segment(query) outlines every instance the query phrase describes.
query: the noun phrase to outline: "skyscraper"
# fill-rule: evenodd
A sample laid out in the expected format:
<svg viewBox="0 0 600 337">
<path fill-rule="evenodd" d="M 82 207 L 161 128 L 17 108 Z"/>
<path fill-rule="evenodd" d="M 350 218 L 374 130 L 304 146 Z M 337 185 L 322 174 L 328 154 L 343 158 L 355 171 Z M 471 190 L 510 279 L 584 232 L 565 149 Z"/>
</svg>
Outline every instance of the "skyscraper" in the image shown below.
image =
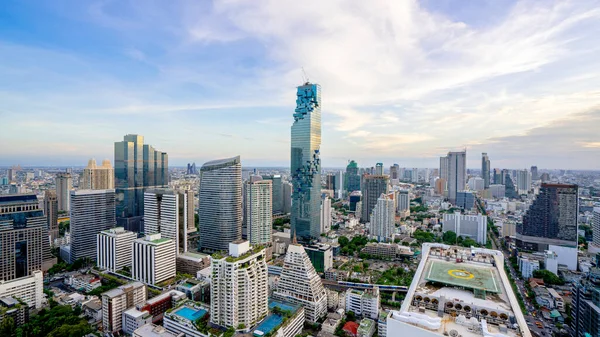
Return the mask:
<svg viewBox="0 0 600 337">
<path fill-rule="evenodd" d="M 144 145 L 144 140 L 143 136 L 130 134 L 125 136 L 123 141 L 114 143 L 114 160 L 115 166 L 114 170 L 115 176 L 114 182 L 118 202 L 116 212 L 118 225 L 128 230 L 138 232 L 142 232 L 142 219 L 144 214 L 143 203 L 143 194 L 146 187 L 168 187 L 169 176 L 168 175 L 168 156 L 166 153 L 157 151 L 150 145 Z"/>
<path fill-rule="evenodd" d="M 80 189 L 114 189 L 114 170 L 108 158 L 102 161 L 102 166 L 98 167 L 95 159 L 90 159 L 86 168 L 84 168 L 83 172 L 80 178 L 81 182 L 79 186 Z"/>
<path fill-rule="evenodd" d="M 390 178 L 393 180 L 398 180 L 400 179 L 399 174 L 399 166 L 398 164 L 394 164 L 394 165 L 390 167 Z"/>
<path fill-rule="evenodd" d="M 531 166 L 531 172 L 532 180 L 539 180 L 538 170 L 537 166 Z"/>
<path fill-rule="evenodd" d="M 593 240 L 594 245 L 595 245 L 600 248 L 600 207 L 594 207 L 593 210 L 592 226 Z"/>
<path fill-rule="evenodd" d="M 193 191 L 178 191 L 163 188 L 161 189 L 148 189 L 144 194 L 144 230 L 145 234 L 155 234 L 160 233 L 163 238 L 173 239 L 177 248 L 177 254 L 187 252 L 189 248 L 187 246 L 190 229 L 195 233 L 193 206 Z"/>
<path fill-rule="evenodd" d="M 291 227 L 292 235 L 304 240 L 320 237 L 320 219 L 319 215 L 321 192 L 321 165 L 320 156 L 321 134 L 321 89 L 319 85 L 308 82 L 297 88 L 297 98 L 293 124 L 291 128 L 291 177 L 293 188 L 292 194 Z"/>
<path fill-rule="evenodd" d="M 70 191 L 72 188 L 72 178 L 71 174 L 67 173 L 59 173 L 56 177 L 56 191 L 58 206 L 58 210 L 61 211 L 68 212 L 70 208 L 70 199 L 69 201 L 70 195 Z"/>
<path fill-rule="evenodd" d="M 46 271 L 57 261 L 50 253 L 48 234 L 46 223 L 47 219 L 39 205 L 38 199 L 35 194 L 20 194 L 18 195 L 0 195 L 0 256 L 2 256 L 2 263 L 0 263 L 0 280 L 6 281 L 31 275 L 36 270 Z"/>
<path fill-rule="evenodd" d="M 361 183 L 362 189 L 362 210 L 361 221 L 366 222 L 370 220 L 371 213 L 373 209 L 377 203 L 378 198 L 383 194 L 387 194 L 389 191 L 389 176 L 385 175 L 364 175 Z"/>
<path fill-rule="evenodd" d="M 245 199 L 246 203 L 244 218 L 246 224 L 248 241 L 253 245 L 267 244 L 271 242 L 272 222 L 272 181 L 268 180 L 263 180 L 258 176 L 253 176 L 246 182 L 245 191 L 246 195 Z"/>
<path fill-rule="evenodd" d="M 358 171 L 359 171 L 357 164 L 354 160 L 351 160 L 347 166 L 346 170 L 345 181 L 345 189 L 349 194 L 354 191 L 360 191 L 361 188 L 360 184 L 361 182 L 361 178 Z"/>
<path fill-rule="evenodd" d="M 69 262 L 73 263 L 78 259 L 83 258 L 96 259 L 97 255 L 97 240 L 96 236 L 99 232 L 114 227 L 116 223 L 115 208 L 115 191 L 111 189 L 106 190 L 83 190 L 71 191 L 70 194 L 72 205 L 70 213 L 70 228 L 71 238 L 70 257 Z"/>
<path fill-rule="evenodd" d="M 335 173 L 335 181 L 336 191 L 334 191 L 334 197 L 337 197 L 338 199 L 342 199 L 344 195 L 344 173 L 341 169 Z"/>
<path fill-rule="evenodd" d="M 447 184 L 448 198 L 450 202 L 454 204 L 456 201 L 456 193 L 465 189 L 466 183 L 466 150 L 462 152 L 449 152 L 445 161 L 447 162 Z"/>
<path fill-rule="evenodd" d="M 206 162 L 201 169 L 199 192 L 199 210 L 200 248 L 209 251 L 227 251 L 230 242 L 241 239 L 242 231 L 242 170 L 240 156 Z"/>
<path fill-rule="evenodd" d="M 326 194 L 322 194 L 321 202 L 320 217 L 321 229 L 321 233 L 328 233 L 331 229 L 332 221 L 331 204 L 331 200 Z"/>
<path fill-rule="evenodd" d="M 376 166 L 375 175 L 383 175 L 383 163 L 377 163 Z"/>
<path fill-rule="evenodd" d="M 503 185 L 504 183 L 501 170 L 497 168 L 494 169 L 494 174 L 493 183 L 496 184 Z"/>
<path fill-rule="evenodd" d="M 516 231 L 517 247 L 529 250 L 540 251 L 547 250 L 549 244 L 575 247 L 578 239 L 577 233 L 578 215 L 578 185 L 554 184 L 550 184 L 542 183 L 539 193 L 527 212 L 523 217 L 522 222 L 517 224 Z"/>
<path fill-rule="evenodd" d="M 237 328 L 242 325 L 248 328 L 254 325 L 268 313 L 268 271 L 265 259 L 265 248 L 252 250 L 247 241 L 238 240 L 229 244 L 229 256 L 224 256 L 220 258 L 213 256 L 211 263 L 212 272 L 211 281 L 211 299 L 210 322 L 223 327 L 232 327 Z"/>
<path fill-rule="evenodd" d="M 531 188 L 531 173 L 526 169 L 521 170 L 517 171 L 517 189 L 519 194 L 527 194 L 528 192 Z"/>
<path fill-rule="evenodd" d="M 44 198 L 44 213 L 46 216 L 47 222 L 47 226 L 48 234 L 50 239 L 50 243 L 53 244 L 55 239 L 59 237 L 58 216 L 58 203 L 57 198 L 56 191 L 50 190 L 46 190 Z"/>
<path fill-rule="evenodd" d="M 370 233 L 372 237 L 381 242 L 389 241 L 395 229 L 395 210 L 394 199 L 385 194 L 381 194 L 381 196 L 377 199 L 377 203 L 372 212 L 370 220 Z"/>
<path fill-rule="evenodd" d="M 487 153 L 482 153 L 482 177 L 484 181 L 484 189 L 488 189 L 490 184 L 490 161 L 488 156 Z"/>
<path fill-rule="evenodd" d="M 306 321 L 315 323 L 327 313 L 327 296 L 321 280 L 310 260 L 304 248 L 298 244 L 293 243 L 289 245 L 285 258 L 279 282 L 276 289 L 273 294 L 274 298 L 291 302 L 304 306 Z"/>
<path fill-rule="evenodd" d="M 261 177 L 265 180 L 270 180 L 272 183 L 272 214 L 280 214 L 284 213 L 284 209 L 283 202 L 284 204 L 283 189 L 283 183 L 281 175 L 264 175 Z"/>
</svg>

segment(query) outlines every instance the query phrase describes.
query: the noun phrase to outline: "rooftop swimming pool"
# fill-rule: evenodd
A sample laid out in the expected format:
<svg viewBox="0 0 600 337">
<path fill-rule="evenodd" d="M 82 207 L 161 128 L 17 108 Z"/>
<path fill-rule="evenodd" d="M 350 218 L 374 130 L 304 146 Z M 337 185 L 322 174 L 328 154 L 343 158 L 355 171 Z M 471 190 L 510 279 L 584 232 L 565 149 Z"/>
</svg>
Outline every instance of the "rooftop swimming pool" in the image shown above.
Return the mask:
<svg viewBox="0 0 600 337">
<path fill-rule="evenodd" d="M 203 309 L 199 309 L 197 310 L 193 308 L 186 306 L 183 307 L 174 312 L 174 314 L 189 320 L 191 321 L 195 321 L 198 319 L 203 317 L 207 312 L 207 311 Z"/>
<path fill-rule="evenodd" d="M 263 336 L 268 333 L 272 332 L 273 329 L 281 324 L 283 320 L 283 316 L 282 316 L 271 314 L 259 325 L 257 327 L 254 331 L 254 336 Z"/>
<path fill-rule="evenodd" d="M 293 313 L 297 311 L 298 306 L 296 306 L 290 303 L 286 303 L 274 300 L 270 300 L 269 303 L 269 310 L 273 310 L 274 307 L 278 307 L 283 310 L 285 311 L 289 311 Z"/>
</svg>

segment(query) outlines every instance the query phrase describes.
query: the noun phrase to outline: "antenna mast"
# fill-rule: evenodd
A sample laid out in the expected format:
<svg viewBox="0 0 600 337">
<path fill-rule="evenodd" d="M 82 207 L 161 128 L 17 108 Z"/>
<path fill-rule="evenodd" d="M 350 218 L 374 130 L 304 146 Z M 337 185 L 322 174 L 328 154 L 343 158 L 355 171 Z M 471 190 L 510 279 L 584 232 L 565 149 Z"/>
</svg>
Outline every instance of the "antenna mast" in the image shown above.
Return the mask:
<svg viewBox="0 0 600 337">
<path fill-rule="evenodd" d="M 307 74 L 303 67 L 301 68 L 302 70 L 302 74 L 303 82 L 304 84 L 308 84 L 309 83 L 309 79 Z"/>
</svg>

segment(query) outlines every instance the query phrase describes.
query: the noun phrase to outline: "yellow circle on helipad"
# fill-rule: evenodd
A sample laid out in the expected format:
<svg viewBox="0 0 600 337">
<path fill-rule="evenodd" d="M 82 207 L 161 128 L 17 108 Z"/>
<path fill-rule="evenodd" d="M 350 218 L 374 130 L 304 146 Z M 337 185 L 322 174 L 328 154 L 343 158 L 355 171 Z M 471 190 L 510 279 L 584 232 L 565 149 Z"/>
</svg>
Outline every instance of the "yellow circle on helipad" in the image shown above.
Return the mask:
<svg viewBox="0 0 600 337">
<path fill-rule="evenodd" d="M 471 273 L 465 270 L 455 269 L 451 270 L 449 270 L 448 273 L 450 276 L 461 279 L 470 279 L 474 278 L 474 275 Z"/>
</svg>

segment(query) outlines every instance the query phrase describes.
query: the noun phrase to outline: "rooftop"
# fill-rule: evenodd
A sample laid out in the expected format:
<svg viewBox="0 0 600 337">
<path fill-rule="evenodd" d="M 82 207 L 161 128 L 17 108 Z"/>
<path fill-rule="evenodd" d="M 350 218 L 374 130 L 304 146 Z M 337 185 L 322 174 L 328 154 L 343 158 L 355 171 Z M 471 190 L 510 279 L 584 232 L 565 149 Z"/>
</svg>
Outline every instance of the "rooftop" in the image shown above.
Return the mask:
<svg viewBox="0 0 600 337">
<path fill-rule="evenodd" d="M 155 325 L 151 323 L 142 326 L 134 331 L 134 336 L 155 337 L 176 337 L 180 335 L 173 333 L 161 326 Z"/>
<path fill-rule="evenodd" d="M 423 244 L 423 256 L 400 311 L 393 311 L 387 321 L 388 329 L 403 329 L 408 334 L 414 333 L 418 330 L 426 330 L 433 336 L 440 336 L 444 335 L 470 337 L 478 337 L 490 334 L 500 337 L 531 336 L 525 320 L 504 270 L 504 258 L 501 252 L 487 249 L 458 247 L 439 244 Z"/>
</svg>

